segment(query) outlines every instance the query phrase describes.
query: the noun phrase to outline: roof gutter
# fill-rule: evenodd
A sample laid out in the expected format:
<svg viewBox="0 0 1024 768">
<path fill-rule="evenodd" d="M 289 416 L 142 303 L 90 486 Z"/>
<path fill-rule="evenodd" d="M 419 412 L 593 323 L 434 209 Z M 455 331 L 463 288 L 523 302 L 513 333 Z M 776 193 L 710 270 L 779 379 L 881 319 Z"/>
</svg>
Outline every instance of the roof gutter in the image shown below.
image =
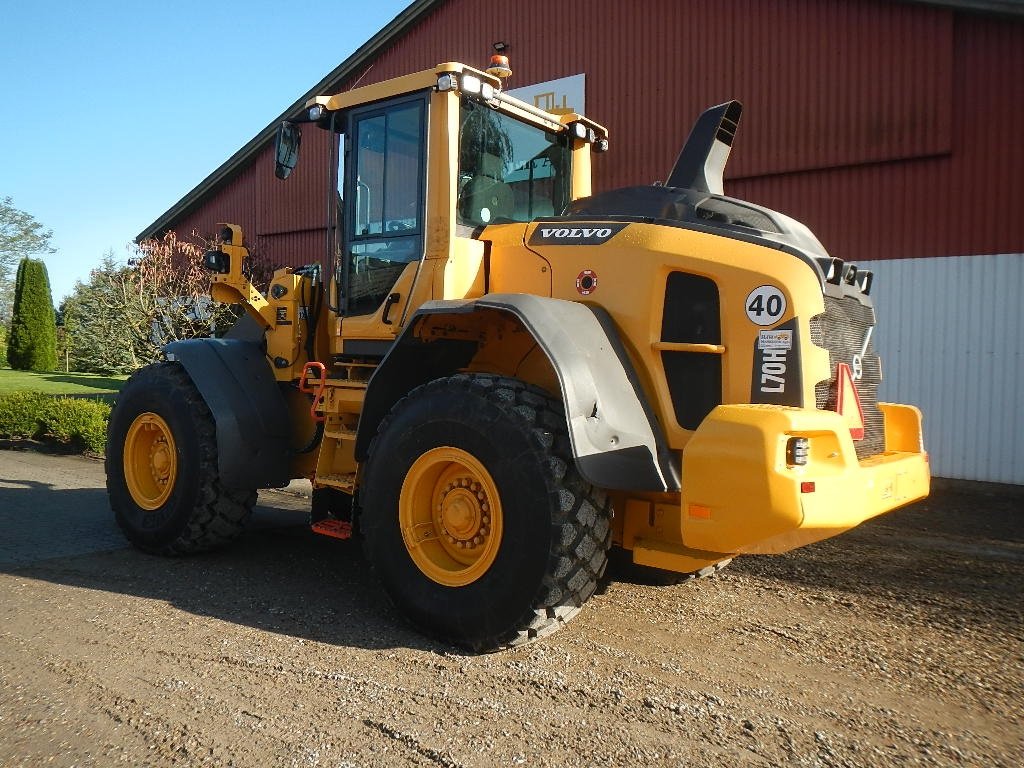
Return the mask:
<svg viewBox="0 0 1024 768">
<path fill-rule="evenodd" d="M 135 243 L 161 235 L 172 227 L 173 222 L 188 213 L 199 204 L 205 196 L 238 174 L 248 162 L 270 142 L 275 134 L 279 123 L 296 115 L 303 109 L 307 101 L 338 86 L 353 75 L 383 48 L 442 0 L 415 0 L 375 35 L 290 106 L 284 112 L 163 214 L 136 236 Z"/>
</svg>

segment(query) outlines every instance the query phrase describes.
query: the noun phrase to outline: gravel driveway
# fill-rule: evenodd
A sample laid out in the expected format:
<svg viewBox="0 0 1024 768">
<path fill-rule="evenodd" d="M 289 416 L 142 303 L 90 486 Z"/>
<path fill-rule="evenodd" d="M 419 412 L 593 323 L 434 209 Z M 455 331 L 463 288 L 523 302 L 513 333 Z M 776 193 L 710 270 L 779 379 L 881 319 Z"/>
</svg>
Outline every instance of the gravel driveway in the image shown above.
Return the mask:
<svg viewBox="0 0 1024 768">
<path fill-rule="evenodd" d="M 472 657 L 424 639 L 401 623 L 370 576 L 356 544 L 314 536 L 302 525 L 304 500 L 281 492 L 262 493 L 256 524 L 236 547 L 211 555 L 172 560 L 150 557 L 126 547 L 110 517 L 100 462 L 17 451 L 0 453 L 0 765 L 457 766 L 552 765 L 1021 766 L 1024 762 L 1024 521 L 1021 489 L 946 484 L 926 502 L 875 520 L 844 536 L 781 557 L 743 557 L 713 579 L 666 588 L 612 581 L 564 631 L 517 651 Z"/>
</svg>

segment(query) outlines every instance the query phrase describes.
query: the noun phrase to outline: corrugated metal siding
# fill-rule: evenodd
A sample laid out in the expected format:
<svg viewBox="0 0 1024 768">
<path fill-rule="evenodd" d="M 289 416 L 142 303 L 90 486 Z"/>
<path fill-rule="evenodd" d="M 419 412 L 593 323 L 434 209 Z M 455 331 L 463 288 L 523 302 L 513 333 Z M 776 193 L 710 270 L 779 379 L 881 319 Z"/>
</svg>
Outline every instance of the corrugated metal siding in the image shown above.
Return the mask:
<svg viewBox="0 0 1024 768">
<path fill-rule="evenodd" d="M 477 0 L 446 0 L 430 12 L 339 91 L 431 66 L 442 60 L 485 61 L 495 40 L 507 42 L 514 72 L 510 87 L 586 72 L 588 112 L 612 130 L 612 152 L 595 159 L 596 190 L 665 179 L 695 115 L 705 106 L 738 96 L 747 108 L 730 164 L 727 192 L 781 210 L 810 225 L 833 254 L 847 259 L 916 257 L 1024 251 L 1024 186 L 1018 182 L 1024 166 L 1024 99 L 1016 98 L 1024 65 L 1024 22 L 962 13 L 945 8 L 867 0 L 719 0 L 643 0 L 631 3 L 569 0 L 555 7 L 539 0 L 494 5 Z M 260 155 L 257 175 L 243 172 L 182 225 L 210 231 L 219 217 L 252 222 L 256 234 L 323 226 L 327 137 L 311 127 L 304 133 L 303 160 L 293 178 L 283 184 L 274 179 L 269 154 Z M 310 253 L 280 254 L 289 263 L 310 262 Z"/>
<path fill-rule="evenodd" d="M 873 340 L 882 357 L 884 378 L 879 399 L 915 404 L 924 411 L 926 447 L 930 454 L 933 473 L 944 477 L 1024 484 L 1024 352 L 1024 313 L 1020 309 L 1020 298 L 1024 291 L 1024 254 L 870 262 L 861 265 L 877 272 L 872 293 L 878 307 L 878 325 Z"/>
<path fill-rule="evenodd" d="M 274 157 L 271 148 L 262 153 L 257 163 L 260 167 L 258 230 L 261 235 L 283 232 L 290 232 L 325 227 L 329 197 L 329 182 L 332 163 L 332 143 L 337 144 L 337 135 L 311 125 L 303 126 L 301 145 L 301 160 L 287 180 L 282 182 L 274 177 Z"/>
<path fill-rule="evenodd" d="M 302 160 L 288 180 L 282 182 L 275 177 L 273 150 L 269 147 L 239 177 L 178 225 L 179 234 L 195 234 L 197 238 L 208 239 L 216 233 L 216 223 L 225 221 L 242 224 L 249 247 L 274 264 L 295 266 L 324 260 L 326 249 L 324 227 L 329 199 L 331 134 L 313 127 L 307 127 L 302 137 Z"/>
</svg>

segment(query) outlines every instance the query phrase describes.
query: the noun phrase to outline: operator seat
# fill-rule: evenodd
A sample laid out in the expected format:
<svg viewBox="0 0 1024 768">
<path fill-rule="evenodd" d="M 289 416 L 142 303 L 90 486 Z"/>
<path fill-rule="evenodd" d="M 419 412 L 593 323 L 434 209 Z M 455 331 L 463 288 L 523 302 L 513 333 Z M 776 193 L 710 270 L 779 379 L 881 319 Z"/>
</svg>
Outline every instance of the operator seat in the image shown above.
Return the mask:
<svg viewBox="0 0 1024 768">
<path fill-rule="evenodd" d="M 514 194 L 510 186 L 502 180 L 504 163 L 497 155 L 482 153 L 476 173 L 464 185 L 459 197 L 459 211 L 462 221 L 476 225 L 485 225 L 500 220 L 512 220 L 514 212 Z"/>
</svg>

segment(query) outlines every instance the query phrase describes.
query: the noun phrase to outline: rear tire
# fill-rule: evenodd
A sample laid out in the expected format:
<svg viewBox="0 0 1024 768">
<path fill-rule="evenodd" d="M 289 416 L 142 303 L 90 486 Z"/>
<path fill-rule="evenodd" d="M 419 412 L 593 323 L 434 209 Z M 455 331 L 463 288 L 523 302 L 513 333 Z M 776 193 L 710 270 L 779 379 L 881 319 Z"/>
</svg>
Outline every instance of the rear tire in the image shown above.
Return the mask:
<svg viewBox="0 0 1024 768">
<path fill-rule="evenodd" d="M 178 363 L 164 362 L 143 367 L 131 377 L 119 395 L 108 425 L 106 468 L 108 496 L 118 524 L 130 542 L 147 553 L 177 555 L 217 549 L 239 537 L 256 501 L 256 491 L 224 488 L 219 479 L 215 425 L 212 414 L 187 373 Z"/>
<path fill-rule="evenodd" d="M 381 425 L 371 446 L 361 490 L 362 510 L 360 520 L 367 557 L 393 602 L 417 626 L 436 638 L 480 652 L 512 646 L 552 633 L 576 615 L 595 590 L 606 566 L 611 533 L 610 508 L 604 493 L 583 481 L 572 460 L 562 403 L 522 381 L 485 374 L 462 374 L 424 384 L 399 402 Z"/>
</svg>

